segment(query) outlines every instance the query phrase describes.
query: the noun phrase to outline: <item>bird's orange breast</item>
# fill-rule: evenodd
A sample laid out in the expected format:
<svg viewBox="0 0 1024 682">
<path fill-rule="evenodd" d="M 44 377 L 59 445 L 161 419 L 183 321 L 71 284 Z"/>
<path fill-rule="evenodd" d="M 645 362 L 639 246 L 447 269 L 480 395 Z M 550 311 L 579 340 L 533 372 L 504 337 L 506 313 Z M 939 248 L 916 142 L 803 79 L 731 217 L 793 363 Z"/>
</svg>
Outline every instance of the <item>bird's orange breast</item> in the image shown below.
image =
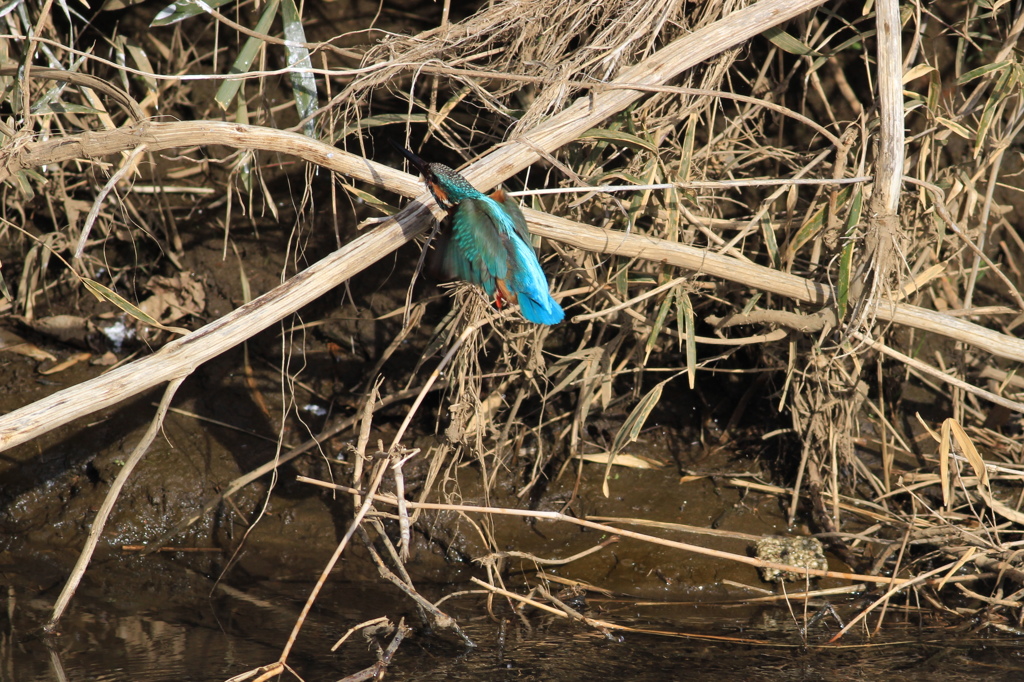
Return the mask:
<svg viewBox="0 0 1024 682">
<path fill-rule="evenodd" d="M 441 184 L 434 181 L 429 181 L 428 184 L 430 190 L 440 204 L 446 206 L 450 206 L 451 204 L 447 193 Z"/>
</svg>

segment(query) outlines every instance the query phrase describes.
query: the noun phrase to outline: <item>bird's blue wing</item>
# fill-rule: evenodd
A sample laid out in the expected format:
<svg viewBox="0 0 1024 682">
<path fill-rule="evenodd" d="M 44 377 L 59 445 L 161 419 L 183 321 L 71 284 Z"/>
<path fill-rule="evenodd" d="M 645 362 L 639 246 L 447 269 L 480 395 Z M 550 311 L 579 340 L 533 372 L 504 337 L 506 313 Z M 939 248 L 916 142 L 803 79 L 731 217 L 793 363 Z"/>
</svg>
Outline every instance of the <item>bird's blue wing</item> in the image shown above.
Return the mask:
<svg viewBox="0 0 1024 682">
<path fill-rule="evenodd" d="M 554 324 L 563 320 L 564 314 L 560 306 L 550 295 L 547 281 L 531 243 L 524 216 L 515 201 L 499 193 L 502 203 L 486 196 L 461 200 L 451 213 L 452 237 L 444 252 L 444 269 L 450 274 L 482 286 L 490 297 L 499 289 L 499 279 L 511 295 L 511 302 L 518 302 L 526 320 L 541 324 Z"/>
<path fill-rule="evenodd" d="M 508 272 L 508 261 L 509 249 L 506 235 L 496 222 L 494 213 L 486 198 L 461 200 L 452 214 L 452 229 L 453 237 L 446 260 L 460 277 L 483 287 L 489 295 L 495 294 L 495 279 L 506 279 Z"/>
<path fill-rule="evenodd" d="M 564 313 L 560 306 L 551 296 L 548 283 L 533 247 L 524 216 L 516 201 L 499 190 L 491 195 L 492 203 L 490 207 L 495 213 L 495 222 L 504 238 L 503 242 L 508 248 L 508 261 L 506 286 L 516 297 L 524 317 L 534 323 L 551 325 L 562 321 Z"/>
<path fill-rule="evenodd" d="M 426 261 L 426 269 L 429 275 L 435 279 L 442 281 L 447 281 L 455 279 L 467 279 L 466 274 L 458 265 L 456 257 L 457 251 L 453 243 L 452 228 L 450 217 L 446 217 L 439 225 L 437 230 L 429 244 L 429 250 Z"/>
<path fill-rule="evenodd" d="M 513 232 L 527 245 L 533 250 L 532 239 L 526 225 L 526 221 L 518 203 L 514 198 L 507 195 L 502 189 L 498 189 L 488 196 L 501 206 L 509 219 L 509 222 Z"/>
</svg>

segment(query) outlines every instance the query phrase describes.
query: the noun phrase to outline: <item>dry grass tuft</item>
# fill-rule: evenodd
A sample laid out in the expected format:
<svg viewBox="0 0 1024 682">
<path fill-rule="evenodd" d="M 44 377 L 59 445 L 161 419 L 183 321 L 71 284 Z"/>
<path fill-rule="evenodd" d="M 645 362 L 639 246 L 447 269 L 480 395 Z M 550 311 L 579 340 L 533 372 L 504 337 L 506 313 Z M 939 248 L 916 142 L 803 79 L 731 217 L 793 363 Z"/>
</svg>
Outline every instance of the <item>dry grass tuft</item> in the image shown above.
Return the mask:
<svg viewBox="0 0 1024 682">
<path fill-rule="evenodd" d="M 68 48 L 76 37 L 35 18 L 8 13 L 9 66 L 23 69 L 33 53 L 25 36 L 37 22 L 54 61 L 73 73 L 2 71 L 0 178 L 4 180 L 3 273 L 7 297 L 0 312 L 31 322 L 56 294 L 81 296 L 80 279 L 92 279 L 136 304 L 145 297 L 143 271 L 182 268 L 192 212 L 213 213 L 227 252 L 236 221 L 293 223 L 282 286 L 145 359 L 0 419 L 0 448 L 28 440 L 49 428 L 176 377 L 297 310 L 427 230 L 433 223 L 419 182 L 364 157 L 397 164 L 380 140 L 401 135 L 423 155 L 452 165 L 478 158 L 466 173 L 482 190 L 501 183 L 522 194 L 553 289 L 567 311 L 567 323 L 553 328 L 525 324 L 515 312 L 497 311 L 472 286 L 443 291 L 447 315 L 394 304 L 371 322 L 392 344 L 351 385 L 370 386 L 383 375 L 383 405 L 415 398 L 391 446 L 348 471 L 360 521 L 371 512 L 382 479 L 404 486 L 409 461 L 423 461 L 410 506 L 391 510 L 399 548 L 379 566 L 419 598 L 399 569 L 421 509 L 451 504 L 458 466 L 473 462 L 488 493 L 508 486 L 527 501 L 538 486 L 599 457 L 625 456 L 654 412 L 712 385 L 727 370 L 752 377 L 727 420 L 727 442 L 750 411 L 775 409 L 794 436 L 774 451 L 778 487 L 757 483 L 760 492 L 778 495 L 792 522 L 802 509 L 852 571 L 845 578 L 891 585 L 864 615 L 904 591 L 928 585 L 928 598 L 953 614 L 974 615 L 946 596 L 965 596 L 988 608 L 990 628 L 1020 626 L 1024 577 L 1017 551 L 1024 522 L 1019 506 L 1024 479 L 1022 345 L 1024 246 L 1016 216 L 1022 213 L 1020 141 L 1024 115 L 1017 46 L 1024 21 L 1006 2 L 991 10 L 877 2 L 877 13 L 804 11 L 816 4 L 766 0 L 739 11 L 734 3 L 539 1 L 493 3 L 460 22 L 447 18 L 413 35 L 371 33 L 364 43 L 342 48 L 302 35 L 318 88 L 312 104 L 294 95 L 295 112 L 268 103 L 289 89 L 267 63 L 251 62 L 241 94 L 229 97 L 231 126 L 154 118 L 225 118 L 203 93 L 228 79 L 190 80 L 184 76 L 227 72 L 223 61 L 179 26 L 151 33 L 144 66 L 131 36 L 82 56 Z M 366 216 L 394 211 L 385 190 L 420 201 L 358 237 L 342 237 L 353 216 L 339 197 L 339 185 Z M 315 215 L 346 245 L 298 276 Z M 359 453 L 366 453 L 371 422 L 380 426 L 379 405 L 366 390 L 339 429 L 362 424 Z M 319 194 L 295 157 L 342 174 Z M 443 438 L 418 451 L 413 438 L 443 421 Z M 498 549 L 486 515 L 473 518 L 484 545 Z M 403 342 L 416 346 L 417 362 L 397 362 Z M 612 424 L 603 440 L 590 429 L 599 416 Z M 443 394 L 436 414 L 421 406 L 439 388 Z M 188 20 L 210 32 L 224 17 Z M 322 143 L 278 129 L 311 130 Z M 498 591 L 499 571 L 489 565 L 490 587 Z M 269 63 L 280 40 L 263 46 Z"/>
</svg>

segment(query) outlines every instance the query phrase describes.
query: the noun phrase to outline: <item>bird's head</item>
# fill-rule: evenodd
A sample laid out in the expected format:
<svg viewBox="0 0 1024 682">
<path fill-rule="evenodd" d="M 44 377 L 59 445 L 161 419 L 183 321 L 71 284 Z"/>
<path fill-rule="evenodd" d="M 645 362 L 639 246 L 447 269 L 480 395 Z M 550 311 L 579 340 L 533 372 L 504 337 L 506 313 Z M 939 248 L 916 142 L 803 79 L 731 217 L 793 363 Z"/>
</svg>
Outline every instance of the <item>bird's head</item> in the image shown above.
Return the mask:
<svg viewBox="0 0 1024 682">
<path fill-rule="evenodd" d="M 470 185 L 468 181 L 457 172 L 445 165 L 437 163 L 428 163 L 411 151 L 392 142 L 396 147 L 422 175 L 426 184 L 439 206 L 446 211 L 451 209 L 463 199 L 480 197 L 481 193 Z"/>
</svg>

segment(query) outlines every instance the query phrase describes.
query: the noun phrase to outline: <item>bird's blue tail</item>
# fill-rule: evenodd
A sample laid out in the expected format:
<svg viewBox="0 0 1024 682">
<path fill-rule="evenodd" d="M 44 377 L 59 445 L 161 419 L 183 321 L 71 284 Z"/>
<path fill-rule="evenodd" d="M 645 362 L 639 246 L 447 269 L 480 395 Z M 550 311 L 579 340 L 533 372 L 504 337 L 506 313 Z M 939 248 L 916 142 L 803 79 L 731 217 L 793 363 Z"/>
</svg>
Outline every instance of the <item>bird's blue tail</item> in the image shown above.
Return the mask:
<svg viewBox="0 0 1024 682">
<path fill-rule="evenodd" d="M 532 247 L 515 233 L 510 239 L 515 255 L 515 266 L 510 268 L 508 284 L 515 295 L 525 319 L 536 324 L 554 325 L 565 319 L 563 310 L 550 294 L 546 278 Z"/>
<path fill-rule="evenodd" d="M 519 292 L 517 298 L 524 318 L 531 322 L 538 324 L 553 325 L 561 322 L 564 318 L 564 312 L 560 306 L 546 290 L 542 294 L 536 295 L 540 292 Z"/>
</svg>

